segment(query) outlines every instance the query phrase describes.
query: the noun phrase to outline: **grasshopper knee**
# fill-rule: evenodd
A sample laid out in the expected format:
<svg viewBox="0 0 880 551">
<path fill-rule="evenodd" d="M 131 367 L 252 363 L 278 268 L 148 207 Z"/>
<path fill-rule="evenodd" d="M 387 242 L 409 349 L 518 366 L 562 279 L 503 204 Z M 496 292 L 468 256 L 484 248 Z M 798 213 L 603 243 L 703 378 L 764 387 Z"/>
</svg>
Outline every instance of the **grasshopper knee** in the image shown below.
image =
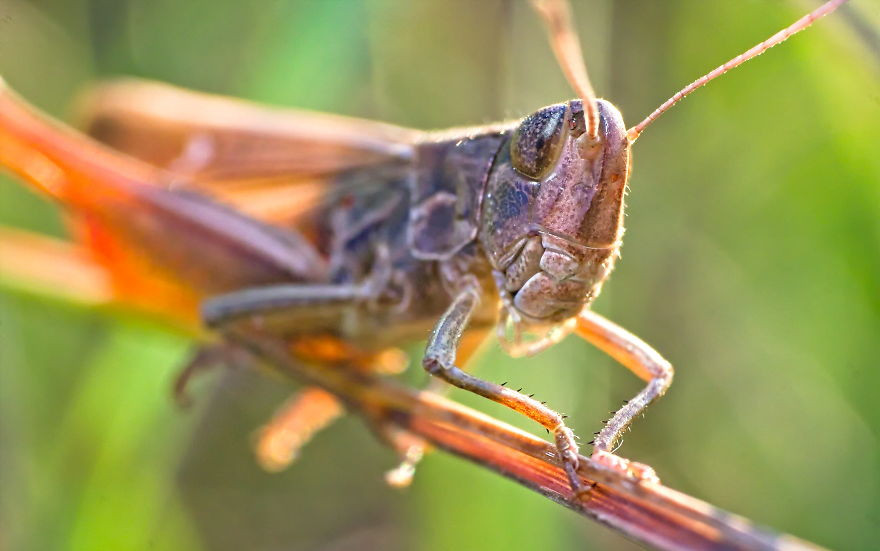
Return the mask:
<svg viewBox="0 0 880 551">
<path fill-rule="evenodd" d="M 434 357 L 427 356 L 423 358 L 422 363 L 423 368 L 430 374 L 436 376 L 441 376 L 443 372 L 447 370 L 447 366 L 443 365 L 443 363 L 438 358 Z"/>
</svg>

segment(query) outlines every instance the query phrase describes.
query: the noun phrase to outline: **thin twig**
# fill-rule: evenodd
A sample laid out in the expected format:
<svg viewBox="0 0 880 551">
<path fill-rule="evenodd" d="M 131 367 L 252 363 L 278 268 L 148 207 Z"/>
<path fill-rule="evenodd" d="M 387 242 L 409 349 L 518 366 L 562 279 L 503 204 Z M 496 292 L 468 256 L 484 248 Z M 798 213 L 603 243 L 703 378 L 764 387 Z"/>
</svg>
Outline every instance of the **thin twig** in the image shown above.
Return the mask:
<svg viewBox="0 0 880 551">
<path fill-rule="evenodd" d="M 511 479 L 554 501 L 608 526 L 629 538 L 660 549 L 818 549 L 812 544 L 756 526 L 749 521 L 691 497 L 657 484 L 638 484 L 614 471 L 603 469 L 582 456 L 579 471 L 585 484 L 596 484 L 585 500 L 575 502 L 567 478 L 556 460 L 555 446 L 528 433 L 430 392 L 412 390 L 392 380 L 342 366 L 320 367 L 295 361 L 283 342 L 264 334 L 232 333 L 231 338 L 287 375 L 324 388 L 344 400 L 349 408 L 360 413 L 372 423 L 388 423 L 407 431 L 437 447 Z M 22 270 L 23 263 L 13 261 L 44 253 L 60 257 L 68 268 L 82 267 L 82 274 L 93 274 L 99 268 L 84 260 L 79 251 L 49 238 L 35 238 L 23 233 L 0 228 L 0 285 L 65 299 L 73 292 L 78 302 L 113 309 L 114 302 L 100 277 L 75 278 L 73 288 L 58 284 L 46 270 Z M 23 287 L 15 283 L 28 282 Z"/>
<path fill-rule="evenodd" d="M 573 495 L 563 470 L 559 465 L 553 445 L 521 430 L 430 392 L 418 392 L 385 378 L 374 377 L 357 370 L 311 366 L 294 361 L 281 341 L 264 335 L 237 333 L 232 338 L 288 375 L 320 386 L 342 398 L 353 409 L 359 411 L 374 423 L 378 419 L 408 431 L 437 447 L 507 477 L 532 490 L 587 517 L 602 523 L 629 538 L 659 549 L 679 550 L 686 549 L 819 549 L 813 544 L 757 526 L 745 519 L 658 484 L 638 483 L 618 473 L 593 464 L 585 457 L 581 458 L 579 473 L 586 485 L 596 483 L 589 495 L 578 501 Z"/>
</svg>

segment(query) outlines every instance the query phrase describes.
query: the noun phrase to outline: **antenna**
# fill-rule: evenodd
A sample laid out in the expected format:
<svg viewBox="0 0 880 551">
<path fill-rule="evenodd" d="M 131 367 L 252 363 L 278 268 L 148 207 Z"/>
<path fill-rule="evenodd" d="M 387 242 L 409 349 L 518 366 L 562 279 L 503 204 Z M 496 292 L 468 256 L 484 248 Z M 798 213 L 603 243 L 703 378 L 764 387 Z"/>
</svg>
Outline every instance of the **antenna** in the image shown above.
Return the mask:
<svg viewBox="0 0 880 551">
<path fill-rule="evenodd" d="M 583 100 L 586 116 L 587 130 L 592 138 L 598 138 L 598 126 L 599 120 L 595 93 L 589 79 L 586 67 L 584 62 L 578 37 L 573 28 L 573 20 L 569 6 L 566 0 L 531 0 L 532 6 L 542 18 L 546 27 L 551 45 L 555 55 L 567 80 L 579 97 Z"/>
<path fill-rule="evenodd" d="M 644 129 L 666 111 L 689 94 L 730 70 L 776 46 L 795 34 L 805 29 L 818 19 L 832 12 L 848 0 L 830 0 L 771 37 L 732 59 L 696 80 L 675 94 L 649 115 L 644 120 L 628 130 L 627 136 L 631 143 L 635 141 Z"/>
</svg>

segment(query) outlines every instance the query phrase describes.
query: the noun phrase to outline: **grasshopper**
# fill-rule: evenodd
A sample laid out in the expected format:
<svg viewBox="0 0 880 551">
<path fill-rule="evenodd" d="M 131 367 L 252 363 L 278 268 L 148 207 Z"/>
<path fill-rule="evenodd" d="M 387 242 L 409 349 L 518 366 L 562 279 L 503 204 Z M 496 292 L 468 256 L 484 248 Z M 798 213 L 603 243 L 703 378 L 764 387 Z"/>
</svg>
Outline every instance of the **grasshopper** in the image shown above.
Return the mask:
<svg viewBox="0 0 880 551">
<path fill-rule="evenodd" d="M 462 369 L 478 342 L 494 329 L 503 348 L 513 357 L 536 353 L 574 333 L 597 346 L 644 380 L 647 386 L 608 419 L 593 441 L 592 461 L 646 484 L 658 478 L 650 467 L 615 456 L 615 446 L 632 421 L 671 386 L 673 366 L 645 342 L 588 308 L 613 269 L 621 247 L 625 190 L 631 167 L 631 145 L 658 116 L 695 89 L 802 30 L 847 0 L 830 0 L 785 29 L 687 86 L 630 129 L 613 103 L 596 98 L 586 72 L 567 5 L 561 0 L 534 0 L 533 5 L 546 23 L 556 57 L 579 98 L 542 108 L 520 120 L 464 130 L 424 132 L 335 116 L 269 108 L 142 81 L 122 81 L 98 87 L 85 110 L 90 139 L 46 119 L 5 87 L 0 90 L 0 163 L 75 212 L 84 240 L 110 274 L 117 299 L 173 319 L 220 342 L 241 329 L 256 328 L 283 340 L 297 359 L 335 367 L 378 371 L 388 366 L 388 353 L 404 343 L 430 336 L 421 365 L 436 378 L 516 410 L 548 429 L 575 494 L 588 492 L 577 475 L 578 444 L 563 415 L 519 391 L 478 378 Z M 271 467 L 283 466 L 304 439 L 339 413 L 338 401 L 323 391 L 310 388 L 290 404 L 265 430 L 261 457 Z M 388 479 L 405 484 L 421 454 L 420 443 L 388 434 L 405 459 Z M 217 351 L 216 346 L 197 356 L 184 373 L 179 387 Z"/>
</svg>

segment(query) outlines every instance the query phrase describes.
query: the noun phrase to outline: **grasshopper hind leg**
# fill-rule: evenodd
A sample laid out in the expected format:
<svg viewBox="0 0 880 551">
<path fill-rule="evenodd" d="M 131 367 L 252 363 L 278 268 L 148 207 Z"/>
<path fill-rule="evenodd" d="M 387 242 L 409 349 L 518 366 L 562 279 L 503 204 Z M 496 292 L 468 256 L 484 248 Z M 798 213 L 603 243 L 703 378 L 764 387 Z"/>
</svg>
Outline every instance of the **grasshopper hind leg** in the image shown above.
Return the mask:
<svg viewBox="0 0 880 551">
<path fill-rule="evenodd" d="M 342 315 L 348 309 L 372 297 L 373 287 L 366 285 L 280 284 L 241 290 L 209 299 L 202 306 L 202 317 L 206 324 L 222 333 L 233 329 L 240 323 L 250 323 L 269 330 L 279 322 L 278 327 L 285 327 L 292 320 L 305 327 L 314 327 Z M 341 412 L 339 404 L 323 391 L 313 389 L 289 401 L 261 431 L 257 446 L 257 456 L 263 466 L 273 471 L 282 469 L 292 461 L 301 446 L 313 433 L 326 425 Z M 366 421 L 377 436 L 395 450 L 400 458 L 400 464 L 386 474 L 386 482 L 395 487 L 407 486 L 411 481 L 417 464 L 425 453 L 426 445 L 421 439 L 367 414 Z M 327 351 L 309 349 L 310 339 L 305 339 L 306 350 L 301 346 L 296 347 L 310 360 L 320 363 L 329 362 L 335 368 L 366 370 L 373 373 L 394 372 L 398 367 L 389 366 L 398 362 L 383 361 L 383 356 L 347 358 L 344 351 L 336 350 L 332 358 L 322 356 Z"/>
</svg>

